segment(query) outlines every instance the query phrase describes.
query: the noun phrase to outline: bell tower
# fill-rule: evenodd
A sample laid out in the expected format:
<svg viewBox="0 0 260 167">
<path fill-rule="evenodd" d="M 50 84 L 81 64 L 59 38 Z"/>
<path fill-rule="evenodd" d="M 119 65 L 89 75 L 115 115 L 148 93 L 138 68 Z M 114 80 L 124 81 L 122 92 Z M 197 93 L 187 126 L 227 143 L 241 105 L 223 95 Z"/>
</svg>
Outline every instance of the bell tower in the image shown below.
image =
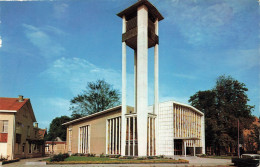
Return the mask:
<svg viewBox="0 0 260 167">
<path fill-rule="evenodd" d="M 122 117 L 121 155 L 133 155 L 144 156 L 155 155 L 156 142 L 155 138 L 156 134 L 156 116 L 158 113 L 159 105 L 158 94 L 158 73 L 158 47 L 159 43 L 158 30 L 158 22 L 162 20 L 163 16 L 159 12 L 148 0 L 141 0 L 117 14 L 117 15 L 122 18 L 122 113 Z M 135 110 L 132 119 L 127 119 L 126 94 L 126 46 L 128 46 L 134 50 L 134 101 L 134 106 Z M 150 48 L 154 46 L 154 102 L 153 111 L 149 113 L 148 110 L 148 48 Z"/>
</svg>

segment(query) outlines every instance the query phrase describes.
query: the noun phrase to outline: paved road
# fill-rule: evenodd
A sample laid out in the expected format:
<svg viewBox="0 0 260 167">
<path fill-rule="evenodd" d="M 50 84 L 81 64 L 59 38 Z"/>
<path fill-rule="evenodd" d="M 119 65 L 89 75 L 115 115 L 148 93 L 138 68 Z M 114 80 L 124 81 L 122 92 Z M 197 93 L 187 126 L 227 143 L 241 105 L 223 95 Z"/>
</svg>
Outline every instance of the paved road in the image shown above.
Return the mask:
<svg viewBox="0 0 260 167">
<path fill-rule="evenodd" d="M 221 167 L 230 166 L 231 162 L 231 160 L 223 159 L 200 158 L 198 157 L 178 157 L 180 158 L 189 160 L 190 163 L 188 164 L 89 164 L 69 165 L 48 165 L 46 166 L 49 167 L 178 167 L 186 167 L 213 166 Z M 40 162 L 38 161 L 44 158 L 33 158 L 31 159 L 23 159 L 18 162 L 7 164 L 6 164 L 1 167 L 43 167 L 47 165 L 36 165 L 37 164 L 32 165 L 28 165 L 28 162 Z"/>
</svg>

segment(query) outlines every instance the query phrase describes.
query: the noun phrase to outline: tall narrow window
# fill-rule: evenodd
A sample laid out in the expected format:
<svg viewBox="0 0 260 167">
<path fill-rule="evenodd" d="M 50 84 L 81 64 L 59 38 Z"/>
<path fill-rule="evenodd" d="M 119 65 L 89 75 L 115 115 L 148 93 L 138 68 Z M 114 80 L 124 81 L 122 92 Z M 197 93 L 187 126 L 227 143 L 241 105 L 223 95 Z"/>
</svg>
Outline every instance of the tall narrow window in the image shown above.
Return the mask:
<svg viewBox="0 0 260 167">
<path fill-rule="evenodd" d="M 107 153 L 110 154 L 121 154 L 121 117 L 115 117 L 117 118 L 108 119 L 107 122 Z"/>
<path fill-rule="evenodd" d="M 71 152 L 72 150 L 71 144 L 72 142 L 72 128 L 69 128 L 68 135 L 68 141 L 69 139 L 68 144 L 68 151 Z"/>
<path fill-rule="evenodd" d="M 88 125 L 86 126 L 80 127 L 79 145 L 79 153 L 90 153 L 90 126 Z"/>
</svg>

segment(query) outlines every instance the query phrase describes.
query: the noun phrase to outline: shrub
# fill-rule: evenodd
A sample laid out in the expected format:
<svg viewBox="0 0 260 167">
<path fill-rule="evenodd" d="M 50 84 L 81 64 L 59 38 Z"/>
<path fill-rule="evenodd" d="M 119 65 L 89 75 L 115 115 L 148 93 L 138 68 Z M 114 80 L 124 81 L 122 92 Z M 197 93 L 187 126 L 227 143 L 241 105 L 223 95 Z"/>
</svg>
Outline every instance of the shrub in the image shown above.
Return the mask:
<svg viewBox="0 0 260 167">
<path fill-rule="evenodd" d="M 75 153 L 70 156 L 78 156 L 80 154 L 77 153 Z"/>
<path fill-rule="evenodd" d="M 89 153 L 84 155 L 87 157 L 95 157 L 96 155 L 97 154 L 93 154 Z"/>
<path fill-rule="evenodd" d="M 102 158 L 106 157 L 103 152 L 101 155 L 100 153 L 100 158 Z"/>
<path fill-rule="evenodd" d="M 133 159 L 135 158 L 131 156 L 127 156 L 126 159 Z"/>
<path fill-rule="evenodd" d="M 63 154 L 64 158 L 65 159 L 69 157 L 69 154 L 67 153 L 65 153 Z"/>
<path fill-rule="evenodd" d="M 140 157 L 138 157 L 137 160 L 144 160 L 146 158 Z"/>
<path fill-rule="evenodd" d="M 146 157 L 149 159 L 155 159 L 155 157 L 151 156 Z"/>
<path fill-rule="evenodd" d="M 0 160 L 0 161 L 4 161 L 8 159 L 8 157 L 1 156 L 3 155 L 1 153 Z"/>
<path fill-rule="evenodd" d="M 56 160 L 56 162 L 63 161 L 68 157 L 68 154 L 60 154 L 62 153 L 54 155 L 53 155 L 50 160 L 51 162 L 55 162 Z"/>
</svg>

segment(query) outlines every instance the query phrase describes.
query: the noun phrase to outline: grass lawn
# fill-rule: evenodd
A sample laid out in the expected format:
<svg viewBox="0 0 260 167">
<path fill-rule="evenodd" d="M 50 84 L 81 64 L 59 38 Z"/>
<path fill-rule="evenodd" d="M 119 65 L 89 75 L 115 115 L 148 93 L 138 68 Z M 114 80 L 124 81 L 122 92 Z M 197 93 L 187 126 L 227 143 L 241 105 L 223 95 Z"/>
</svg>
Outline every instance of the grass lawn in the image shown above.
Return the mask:
<svg viewBox="0 0 260 167">
<path fill-rule="evenodd" d="M 49 164 L 120 164 L 139 163 L 177 163 L 188 163 L 190 162 L 186 160 L 182 160 L 164 159 L 147 159 L 143 160 L 135 159 L 123 159 L 104 157 L 94 157 L 76 156 L 71 156 L 67 158 L 66 157 L 65 161 L 55 162 L 50 162 L 50 158 L 44 160 Z"/>
<path fill-rule="evenodd" d="M 201 158 L 208 158 L 221 159 L 228 159 L 237 158 L 237 156 L 204 156 Z"/>
</svg>

